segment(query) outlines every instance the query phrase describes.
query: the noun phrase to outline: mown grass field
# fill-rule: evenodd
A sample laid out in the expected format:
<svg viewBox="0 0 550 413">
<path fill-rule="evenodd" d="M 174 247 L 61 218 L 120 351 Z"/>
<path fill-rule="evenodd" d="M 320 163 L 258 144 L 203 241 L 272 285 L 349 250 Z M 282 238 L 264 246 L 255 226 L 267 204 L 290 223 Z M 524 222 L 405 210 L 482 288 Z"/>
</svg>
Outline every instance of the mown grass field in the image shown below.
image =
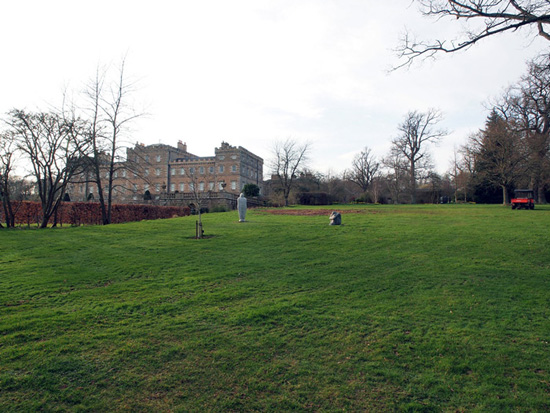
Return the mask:
<svg viewBox="0 0 550 413">
<path fill-rule="evenodd" d="M 542 411 L 550 409 L 550 207 L 539 206 L 533 211 L 515 211 L 501 206 L 447 205 L 439 206 L 340 206 L 344 226 L 328 226 L 330 209 L 321 215 L 274 215 L 264 210 L 249 210 L 246 223 L 239 224 L 236 212 L 204 215 L 205 240 L 194 240 L 195 217 L 95 227 L 0 231 L 0 411 L 480 411 Z"/>
</svg>

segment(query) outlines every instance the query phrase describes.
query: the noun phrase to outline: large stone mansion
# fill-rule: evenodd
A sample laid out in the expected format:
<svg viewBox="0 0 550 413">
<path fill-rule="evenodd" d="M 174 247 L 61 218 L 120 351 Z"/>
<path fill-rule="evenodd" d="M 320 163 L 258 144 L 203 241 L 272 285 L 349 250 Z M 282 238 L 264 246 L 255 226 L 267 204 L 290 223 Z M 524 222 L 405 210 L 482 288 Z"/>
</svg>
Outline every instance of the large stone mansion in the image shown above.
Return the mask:
<svg viewBox="0 0 550 413">
<path fill-rule="evenodd" d="M 220 193 L 228 199 L 235 197 L 227 195 L 238 195 L 246 184 L 256 184 L 262 192 L 263 176 L 263 159 L 242 147 L 234 147 L 223 141 L 215 151 L 214 156 L 201 157 L 187 151 L 187 144 L 179 141 L 176 147 L 164 144 L 143 145 L 138 143 L 134 147 L 126 149 L 126 160 L 117 164 L 114 174 L 113 189 L 113 203 L 141 203 L 148 199 L 165 203 L 173 203 L 179 199 L 183 203 L 184 198 L 191 199 L 195 189 L 199 192 Z M 97 185 L 84 173 L 73 180 L 67 191 L 71 200 L 76 201 L 97 200 Z M 107 192 L 106 184 L 108 175 L 104 175 L 104 194 Z"/>
</svg>

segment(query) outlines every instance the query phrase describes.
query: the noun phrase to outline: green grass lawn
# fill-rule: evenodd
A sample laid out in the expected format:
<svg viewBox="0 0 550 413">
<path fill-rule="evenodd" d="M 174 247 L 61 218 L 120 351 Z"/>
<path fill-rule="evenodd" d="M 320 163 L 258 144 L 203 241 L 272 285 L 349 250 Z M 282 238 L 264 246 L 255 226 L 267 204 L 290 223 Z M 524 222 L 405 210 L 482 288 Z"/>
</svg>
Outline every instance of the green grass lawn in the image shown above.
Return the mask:
<svg viewBox="0 0 550 413">
<path fill-rule="evenodd" d="M 550 207 L 539 206 L 533 211 L 515 211 L 501 206 L 447 205 L 439 206 L 355 206 L 335 208 L 343 213 L 343 226 L 328 226 L 331 208 L 322 215 L 274 215 L 264 210 L 249 210 L 246 223 L 239 224 L 236 212 L 203 215 L 206 239 L 194 240 L 195 217 L 96 227 L 0 231 L 0 411 L 339 411 L 541 411 L 550 409 Z"/>
</svg>

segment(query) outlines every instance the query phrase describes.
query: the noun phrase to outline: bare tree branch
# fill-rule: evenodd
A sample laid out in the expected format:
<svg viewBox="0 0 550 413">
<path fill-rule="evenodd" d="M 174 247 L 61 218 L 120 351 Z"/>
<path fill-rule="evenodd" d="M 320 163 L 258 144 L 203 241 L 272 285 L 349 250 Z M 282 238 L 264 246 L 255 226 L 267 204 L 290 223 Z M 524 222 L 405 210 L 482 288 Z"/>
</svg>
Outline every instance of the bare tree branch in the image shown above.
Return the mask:
<svg viewBox="0 0 550 413">
<path fill-rule="evenodd" d="M 299 145 L 297 141 L 290 138 L 284 141 L 276 141 L 273 148 L 273 158 L 271 164 L 272 170 L 277 179 L 284 196 L 286 206 L 288 206 L 290 193 L 293 188 L 299 169 L 306 165 L 310 149 L 310 143 Z"/>
<path fill-rule="evenodd" d="M 354 158 L 352 162 L 352 168 L 348 175 L 348 179 L 360 187 L 363 192 L 366 192 L 372 181 L 378 172 L 380 165 L 372 153 L 373 152 L 367 146 L 363 151 Z"/>
<path fill-rule="evenodd" d="M 420 7 L 420 11 L 424 16 L 439 19 L 447 18 L 464 21 L 470 26 L 457 39 L 438 39 L 431 41 L 417 41 L 407 32 L 403 37 L 396 51 L 398 56 L 402 61 L 394 69 L 410 66 L 414 60 L 432 58 L 438 53 L 453 53 L 470 47 L 482 40 L 506 32 L 512 32 L 529 27 L 536 28 L 538 35 L 550 41 L 550 35 L 546 29 L 550 27 L 550 3 L 546 0 L 416 0 Z M 481 21 L 481 25 L 475 25 L 476 21 Z"/>
<path fill-rule="evenodd" d="M 102 214 L 103 225 L 109 224 L 111 220 L 115 176 L 120 164 L 121 157 L 120 152 L 123 147 L 121 140 L 130 123 L 144 114 L 135 112 L 128 101 L 135 88 L 135 84 L 126 80 L 125 68 L 126 62 L 124 57 L 120 64 L 117 79 L 112 81 L 108 80 L 106 70 L 97 69 L 95 77 L 87 86 L 85 94 L 89 103 L 88 112 L 90 119 L 90 125 L 89 136 L 91 151 L 89 158 L 93 180 L 96 185 Z M 106 179 L 101 175 L 106 174 Z"/>
<path fill-rule="evenodd" d="M 54 215 L 54 227 L 57 209 L 63 198 L 67 186 L 71 178 L 81 166 L 77 140 L 79 140 L 84 127 L 84 122 L 77 118 L 68 118 L 56 113 L 30 113 L 20 110 L 11 110 L 8 123 L 17 142 L 18 147 L 30 162 L 41 202 L 43 215 L 40 227 L 45 228 Z"/>
<path fill-rule="evenodd" d="M 426 144 L 437 141 L 448 133 L 445 129 L 434 128 L 442 119 L 442 115 L 437 109 L 431 109 L 423 113 L 415 111 L 409 112 L 406 116 L 404 121 L 398 126 L 399 136 L 392 141 L 392 149 L 396 152 L 400 153 L 408 162 L 409 166 L 411 197 L 411 202 L 416 203 L 416 182 L 418 177 L 419 167 L 423 158 L 426 157 Z"/>
</svg>

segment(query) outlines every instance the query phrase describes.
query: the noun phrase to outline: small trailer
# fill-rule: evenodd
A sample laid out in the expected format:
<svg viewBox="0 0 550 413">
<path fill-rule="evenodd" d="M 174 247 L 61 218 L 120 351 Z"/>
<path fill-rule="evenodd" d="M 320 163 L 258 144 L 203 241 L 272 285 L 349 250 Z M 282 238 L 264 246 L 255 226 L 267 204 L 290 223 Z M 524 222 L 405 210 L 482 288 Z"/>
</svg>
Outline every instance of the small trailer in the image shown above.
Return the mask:
<svg viewBox="0 0 550 413">
<path fill-rule="evenodd" d="M 519 189 L 514 191 L 514 197 L 511 201 L 512 209 L 521 209 L 521 208 L 533 210 L 535 205 L 534 194 L 533 190 L 527 189 Z"/>
</svg>

